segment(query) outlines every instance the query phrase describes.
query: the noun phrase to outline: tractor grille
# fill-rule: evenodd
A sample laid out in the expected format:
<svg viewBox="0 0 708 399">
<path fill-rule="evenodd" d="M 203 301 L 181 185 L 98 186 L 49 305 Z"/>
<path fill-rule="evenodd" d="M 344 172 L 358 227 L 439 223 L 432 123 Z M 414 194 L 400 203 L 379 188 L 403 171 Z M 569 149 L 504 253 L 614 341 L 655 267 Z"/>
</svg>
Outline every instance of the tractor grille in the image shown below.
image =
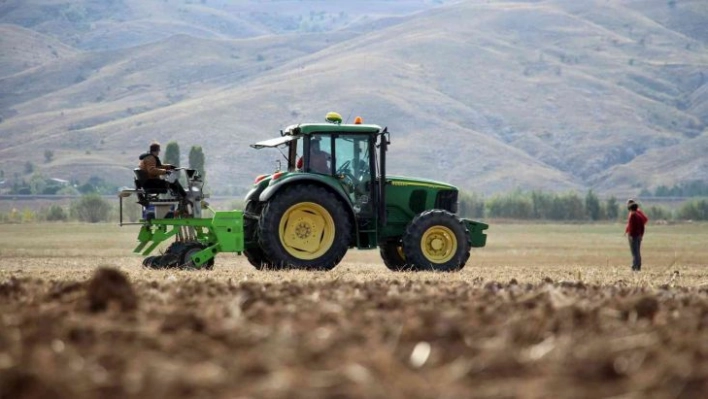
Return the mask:
<svg viewBox="0 0 708 399">
<path fill-rule="evenodd" d="M 442 190 L 444 191 L 439 191 L 436 197 L 435 208 L 447 210 L 453 213 L 457 213 L 458 209 L 458 191 L 454 190 Z"/>
<path fill-rule="evenodd" d="M 427 192 L 424 190 L 414 190 L 411 195 L 409 202 L 409 206 L 412 211 L 417 214 L 422 212 L 426 210 Z"/>
</svg>

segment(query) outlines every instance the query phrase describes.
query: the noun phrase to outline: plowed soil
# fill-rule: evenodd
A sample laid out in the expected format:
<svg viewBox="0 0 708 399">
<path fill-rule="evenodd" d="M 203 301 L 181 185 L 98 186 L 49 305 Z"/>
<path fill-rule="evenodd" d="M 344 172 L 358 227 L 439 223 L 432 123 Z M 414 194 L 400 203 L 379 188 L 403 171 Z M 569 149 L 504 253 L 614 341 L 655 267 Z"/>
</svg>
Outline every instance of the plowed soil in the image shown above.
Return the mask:
<svg viewBox="0 0 708 399">
<path fill-rule="evenodd" d="M 240 280 L 214 277 L 206 272 L 146 272 L 107 267 L 75 273 L 79 278 L 44 278 L 34 273 L 20 273 L 0 283 L 0 398 L 165 398 L 188 397 L 243 398 L 349 398 L 588 398 L 611 397 L 646 398 L 702 398 L 708 391 L 708 286 L 682 287 L 670 283 L 654 286 L 624 280 L 605 285 L 545 278 L 537 282 L 493 281 L 457 275 L 449 280 L 438 274 L 395 275 L 391 273 L 379 278 L 341 278 L 328 275 L 293 272 L 276 273 L 259 282 L 256 273 L 239 273 Z"/>
<path fill-rule="evenodd" d="M 707 225 L 653 225 L 646 238 L 645 265 L 640 273 L 630 272 L 628 247 L 621 225 L 494 225 L 487 247 L 474 251 L 467 267 L 458 274 L 388 272 L 375 251 L 350 251 L 342 264 L 330 272 L 256 271 L 242 257 L 220 253 L 213 271 L 142 270 L 140 256 L 129 254 L 135 243 L 135 230 L 106 226 L 60 224 L 0 227 L 0 398 L 525 398 L 707 398 L 708 394 L 708 231 Z"/>
</svg>

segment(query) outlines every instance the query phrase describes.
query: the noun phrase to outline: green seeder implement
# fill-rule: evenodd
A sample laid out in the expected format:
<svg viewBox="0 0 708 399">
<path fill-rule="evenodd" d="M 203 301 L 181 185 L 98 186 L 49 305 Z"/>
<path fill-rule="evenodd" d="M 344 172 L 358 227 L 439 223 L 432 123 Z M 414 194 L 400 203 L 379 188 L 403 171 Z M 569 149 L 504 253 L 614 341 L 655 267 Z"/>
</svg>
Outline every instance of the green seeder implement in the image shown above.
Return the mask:
<svg viewBox="0 0 708 399">
<path fill-rule="evenodd" d="M 275 172 L 257 177 L 247 197 L 244 211 L 214 211 L 211 218 L 202 217 L 203 196 L 201 178 L 192 170 L 187 170 L 187 201 L 178 201 L 166 190 L 147 190 L 142 186 L 140 172 L 136 171 L 136 188 L 120 192 L 121 225 L 123 199 L 136 194 L 144 209 L 136 252 L 146 257 L 143 263 L 146 267 L 212 269 L 217 252 L 242 253 L 255 268 L 274 270 L 287 268 L 330 270 L 340 262 L 349 248 L 378 249 L 386 266 L 395 271 L 458 271 L 466 265 L 472 247 L 485 247 L 487 224 L 457 216 L 459 189 L 443 182 L 386 175 L 386 157 L 391 135 L 386 128 L 369 124 L 342 124 L 339 115 L 330 112 L 325 123 L 308 123 L 289 126 L 281 131 L 280 137 L 253 144 L 253 148 L 280 148 L 288 165 L 279 164 Z M 159 256 L 149 256 L 161 243 L 174 238 L 174 242 Z"/>
</svg>

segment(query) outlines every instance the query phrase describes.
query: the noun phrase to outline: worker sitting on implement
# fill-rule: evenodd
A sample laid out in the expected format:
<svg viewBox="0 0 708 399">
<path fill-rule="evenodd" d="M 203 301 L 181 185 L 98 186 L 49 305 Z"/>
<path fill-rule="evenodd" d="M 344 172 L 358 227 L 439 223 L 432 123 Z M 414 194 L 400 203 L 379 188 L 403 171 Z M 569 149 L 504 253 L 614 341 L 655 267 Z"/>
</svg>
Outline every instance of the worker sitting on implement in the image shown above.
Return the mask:
<svg viewBox="0 0 708 399">
<path fill-rule="evenodd" d="M 169 164 L 163 164 L 159 158 L 160 148 L 160 143 L 153 142 L 150 146 L 149 152 L 140 155 L 139 169 L 145 171 L 147 179 L 143 183 L 143 188 L 147 190 L 154 189 L 169 188 L 181 200 L 186 199 L 186 193 L 177 179 L 172 183 L 160 178 L 165 175 L 169 175 L 175 167 Z"/>
</svg>

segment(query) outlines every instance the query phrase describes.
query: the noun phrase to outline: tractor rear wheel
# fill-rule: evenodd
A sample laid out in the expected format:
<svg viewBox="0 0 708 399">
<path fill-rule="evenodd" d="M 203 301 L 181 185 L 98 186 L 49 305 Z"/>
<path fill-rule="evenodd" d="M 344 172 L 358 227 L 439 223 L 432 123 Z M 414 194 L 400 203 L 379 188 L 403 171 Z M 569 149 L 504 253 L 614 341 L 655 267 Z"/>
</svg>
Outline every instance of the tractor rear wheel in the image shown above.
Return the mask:
<svg viewBox="0 0 708 399">
<path fill-rule="evenodd" d="M 277 269 L 267 257 L 265 253 L 260 246 L 258 239 L 258 221 L 263 207 L 264 206 L 256 201 L 248 200 L 245 207 L 244 225 L 245 241 L 244 254 L 251 265 L 258 270 L 270 270 Z"/>
<path fill-rule="evenodd" d="M 402 244 L 400 240 L 386 240 L 380 242 L 379 245 L 380 255 L 387 268 L 393 271 L 405 271 L 410 270 L 409 264 L 407 264 Z"/>
<path fill-rule="evenodd" d="M 446 272 L 457 271 L 463 268 L 470 255 L 470 245 L 468 232 L 462 221 L 453 214 L 444 210 L 428 210 L 415 217 L 407 227 L 403 240 L 403 248 L 405 256 L 415 271 L 442 271 Z"/>
<path fill-rule="evenodd" d="M 258 231 L 259 245 L 275 266 L 319 270 L 331 270 L 341 261 L 348 249 L 351 238 L 351 223 L 343 205 L 332 192 L 318 186 L 306 184 L 287 187 L 268 202 L 261 214 Z"/>
</svg>

